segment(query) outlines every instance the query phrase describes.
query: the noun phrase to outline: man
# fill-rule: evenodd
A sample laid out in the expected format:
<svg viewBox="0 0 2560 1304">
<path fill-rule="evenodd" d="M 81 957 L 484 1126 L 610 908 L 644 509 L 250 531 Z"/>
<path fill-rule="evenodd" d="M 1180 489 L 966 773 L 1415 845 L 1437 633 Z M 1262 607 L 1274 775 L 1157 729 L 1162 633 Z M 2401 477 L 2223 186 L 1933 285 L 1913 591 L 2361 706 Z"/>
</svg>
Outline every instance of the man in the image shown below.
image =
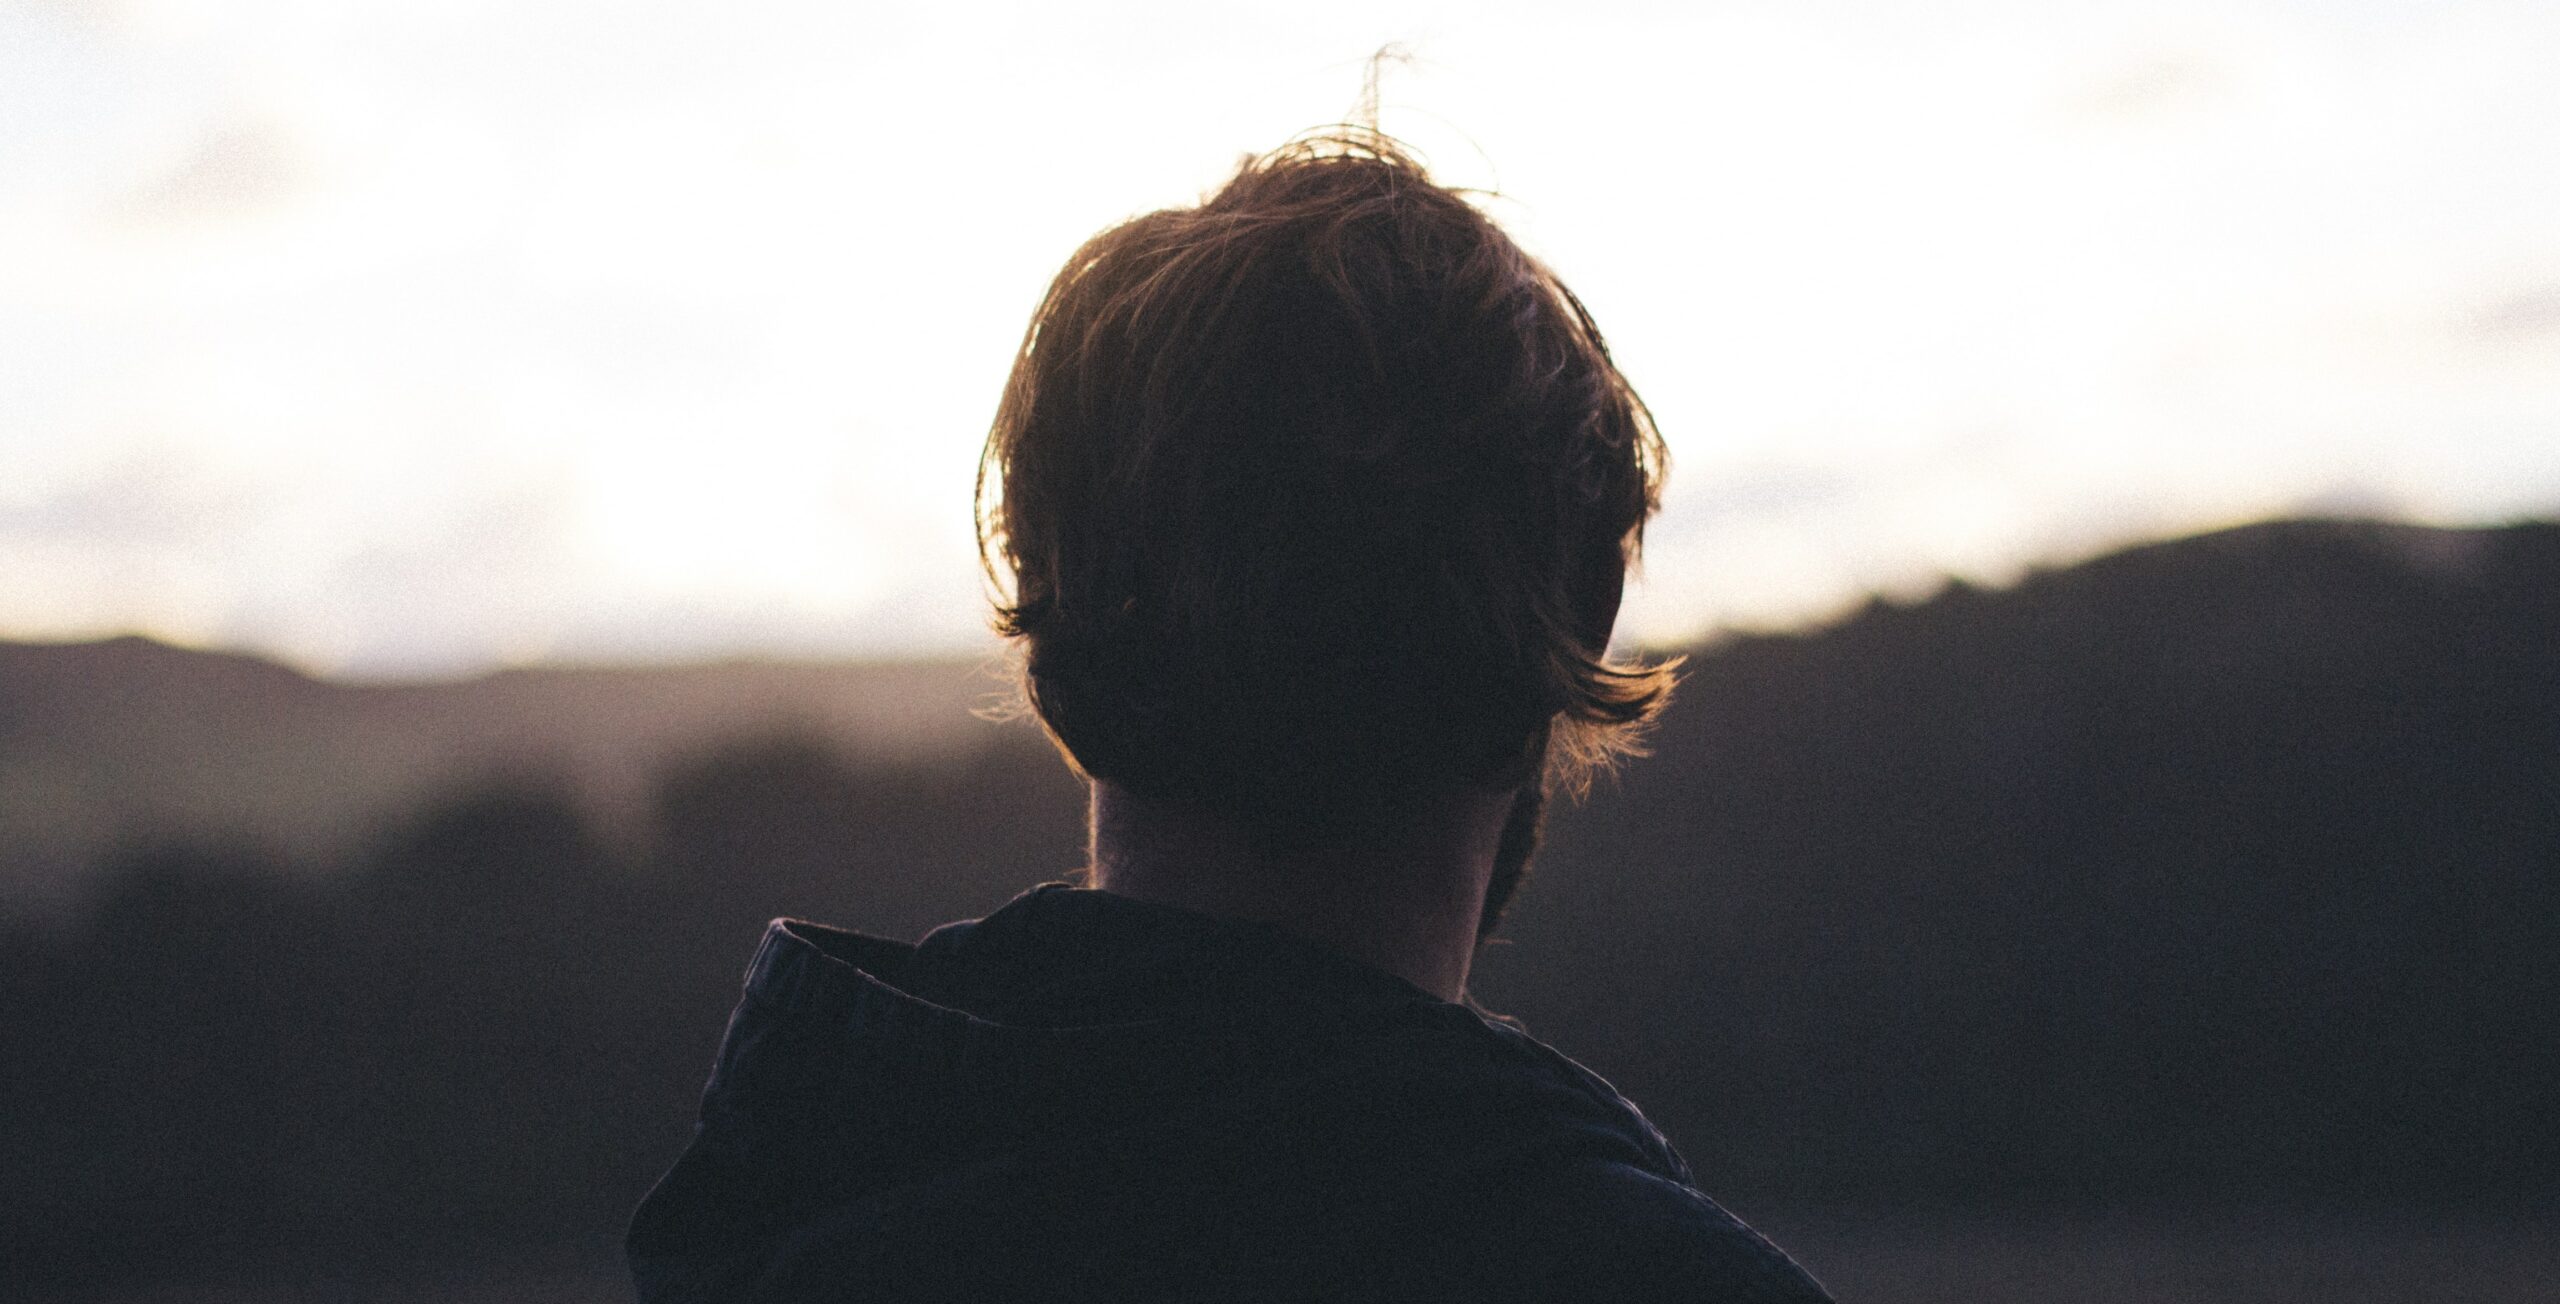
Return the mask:
<svg viewBox="0 0 2560 1304">
<path fill-rule="evenodd" d="M 778 920 L 753 964 L 689 1150 L 638 1211 L 629 1244 L 643 1300 L 1823 1300 L 1803 1271 L 1708 1200 L 1661 1136 L 1595 1075 L 1462 1001 L 1471 958 L 1525 872 L 1544 797 L 1624 752 L 1669 692 L 1670 669 L 1607 659 L 1623 576 L 1658 494 L 1662 444 L 1582 307 L 1552 275 L 1384 137 L 1353 132 L 1300 141 L 1253 162 L 1200 207 L 1151 213 L 1097 236 L 1069 260 L 1033 319 L 993 426 L 980 483 L 980 537 L 1009 597 L 998 626 L 1023 647 L 1026 700 L 1092 789 L 1087 885 L 1052 885 L 912 946 Z"/>
</svg>

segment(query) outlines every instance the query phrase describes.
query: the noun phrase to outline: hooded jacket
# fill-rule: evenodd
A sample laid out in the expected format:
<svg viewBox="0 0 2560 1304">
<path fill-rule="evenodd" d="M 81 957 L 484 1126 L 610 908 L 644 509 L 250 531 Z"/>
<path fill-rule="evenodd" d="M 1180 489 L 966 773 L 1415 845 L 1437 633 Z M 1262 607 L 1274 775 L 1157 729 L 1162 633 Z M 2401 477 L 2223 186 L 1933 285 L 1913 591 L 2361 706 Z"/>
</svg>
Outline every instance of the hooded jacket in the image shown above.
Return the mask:
<svg viewBox="0 0 2560 1304">
<path fill-rule="evenodd" d="M 1037 889 L 983 920 L 950 925 L 911 946 L 785 919 L 773 922 L 752 964 L 704 1098 L 695 1140 L 637 1211 L 627 1245 L 642 1304 L 1005 1300 L 1686 1301 L 1769 1304 L 1829 1298 L 1785 1255 L 1706 1198 L 1661 1135 L 1599 1078 L 1515 1028 L 1267 925 L 1213 918 L 1060 883 Z"/>
</svg>

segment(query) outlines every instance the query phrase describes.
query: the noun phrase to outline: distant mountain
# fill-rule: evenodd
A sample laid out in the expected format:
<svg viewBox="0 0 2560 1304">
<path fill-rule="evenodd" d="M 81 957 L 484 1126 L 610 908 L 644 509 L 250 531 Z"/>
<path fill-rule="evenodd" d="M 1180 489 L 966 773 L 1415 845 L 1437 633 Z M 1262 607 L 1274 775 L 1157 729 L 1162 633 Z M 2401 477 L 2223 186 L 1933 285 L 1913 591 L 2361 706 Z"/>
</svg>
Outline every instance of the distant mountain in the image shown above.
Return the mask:
<svg viewBox="0 0 2560 1304">
<path fill-rule="evenodd" d="M 2543 1218 L 2560 1205 L 2560 525 L 2465 530 L 2294 520 L 2132 549 L 1989 591 L 1958 585 L 1797 635 L 1732 638 L 1700 646 L 1646 756 L 1555 817 L 1534 878 L 1471 991 L 1619 1083 L 1682 1148 L 1707 1188 L 1741 1206 L 2131 1209 L 2494 1209 Z M 993 682 L 963 665 L 527 671 L 443 686 L 331 686 L 259 662 L 127 641 L 0 649 L 0 847 L 24 883 L 95 877 L 59 927 L 0 927 L 0 1046 L 42 1048 L 0 1063 L 0 1127 L 0 1262 L 41 1282 L 183 1276 L 231 1258 L 324 1273 L 403 1254 L 460 1263 L 541 1244 L 607 1245 L 685 1138 L 704 1068 L 762 920 L 787 913 L 902 937 L 984 910 L 1079 863 L 1083 795 L 1033 731 L 968 715 Z"/>
<path fill-rule="evenodd" d="M 84 644 L 0 643 L 0 904 L 58 904 L 101 850 L 135 838 L 235 838 L 316 862 L 340 855 L 387 816 L 495 772 L 560 775 L 610 830 L 641 814 L 652 777 L 671 760 L 740 738 L 800 732 L 862 758 L 953 756 L 1014 736 L 971 713 L 1001 697 L 1001 679 L 987 662 L 767 663 L 517 669 L 452 683 L 345 684 L 318 680 L 256 657 L 186 650 L 131 636 Z M 2177 670 L 2205 692 L 2238 691 L 2266 673 L 2311 673 L 2310 661 L 2419 655 L 2407 640 L 2450 640 L 2484 619 L 2509 660 L 2546 655 L 2560 610 L 2559 526 L 2482 530 L 2318 520 L 2270 523 L 2129 549 L 1992 594 L 1957 586 L 1916 607 L 1878 602 L 1844 622 L 1798 635 L 1719 642 L 1694 653 L 1690 689 L 1663 725 L 1663 759 L 1638 765 L 1633 782 L 1649 789 L 1688 774 L 1687 747 L 1735 690 L 1784 662 L 1817 711 L 1872 676 L 1956 675 L 1991 713 L 1943 722 L 1958 730 L 2055 728 L 2050 709 L 2138 688 L 2121 677 L 2144 664 Z M 1808 744 L 1861 722 L 1821 715 L 1787 722 Z"/>
<path fill-rule="evenodd" d="M 321 681 L 256 657 L 181 649 L 138 637 L 69 644 L 0 643 L 0 902 L 42 905 L 70 890 L 94 856 L 117 842 L 148 838 L 239 839 L 312 861 L 336 857 L 384 820 L 446 789 L 500 773 L 558 775 L 612 828 L 639 812 L 652 776 L 672 759 L 740 738 L 800 733 L 857 757 L 942 757 L 984 746 L 1001 731 L 971 713 L 999 699 L 1003 686 L 989 664 L 961 661 L 830 664 L 735 662 L 673 667 L 564 667 L 517 669 L 452 683 L 350 684 Z"/>
<path fill-rule="evenodd" d="M 1648 757 L 1559 821 L 1537 883 L 1478 979 L 1481 992 L 1609 1066 L 1709 1163 L 1812 1194 L 1882 1189 L 2023 1192 L 2099 1201 L 2129 1191 L 2450 1191 L 2553 1192 L 2560 1158 L 2560 743 L 2560 525 L 2461 530 L 2344 521 L 2282 521 L 2132 549 L 1988 592 L 1957 585 L 1917 604 L 1874 603 L 1845 622 L 1800 636 L 1734 639 L 1698 653 Z M 2088 1159 L 2102 1136 L 2142 1138 L 2101 1166 Z"/>
</svg>

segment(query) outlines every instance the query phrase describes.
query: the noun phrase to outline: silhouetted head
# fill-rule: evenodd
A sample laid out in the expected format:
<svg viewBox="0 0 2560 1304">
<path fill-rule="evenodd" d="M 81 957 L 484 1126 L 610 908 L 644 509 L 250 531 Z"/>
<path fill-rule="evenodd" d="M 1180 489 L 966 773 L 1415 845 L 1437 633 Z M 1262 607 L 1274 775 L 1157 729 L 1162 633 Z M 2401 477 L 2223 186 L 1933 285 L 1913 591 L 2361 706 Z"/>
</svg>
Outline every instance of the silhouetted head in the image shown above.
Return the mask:
<svg viewBox="0 0 2560 1304">
<path fill-rule="evenodd" d="M 1199 207 L 1153 212 L 1101 233 L 1076 252 L 1050 288 L 1027 333 L 983 455 L 979 499 L 980 545 L 1001 588 L 998 629 L 1024 644 L 1026 696 L 1064 751 L 1086 775 L 1227 819 L 1281 846 L 1319 847 L 1372 833 L 1421 801 L 1460 791 L 1572 785 L 1622 751 L 1668 694 L 1670 667 L 1610 663 L 1605 655 L 1624 576 L 1658 496 L 1665 450 L 1582 305 L 1556 277 L 1386 137 L 1349 130 L 1299 141 L 1251 162 Z"/>
</svg>

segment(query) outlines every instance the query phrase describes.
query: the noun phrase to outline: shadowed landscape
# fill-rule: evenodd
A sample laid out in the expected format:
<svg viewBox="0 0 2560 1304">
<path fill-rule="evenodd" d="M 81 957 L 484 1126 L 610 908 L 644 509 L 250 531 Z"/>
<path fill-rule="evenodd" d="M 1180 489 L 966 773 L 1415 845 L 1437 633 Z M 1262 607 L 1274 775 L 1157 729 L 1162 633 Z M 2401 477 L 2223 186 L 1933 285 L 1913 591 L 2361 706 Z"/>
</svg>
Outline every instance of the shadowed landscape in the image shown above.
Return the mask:
<svg viewBox="0 0 2560 1304">
<path fill-rule="evenodd" d="M 1800 634 L 1726 638 L 1697 649 L 1648 757 L 1557 816 L 1534 882 L 1478 970 L 1475 996 L 1597 1069 L 1651 1111 L 1712 1191 L 1792 1248 L 1849 1300 L 2518 1299 L 2560 1270 L 2560 525 L 2474 530 L 2296 520 L 2133 549 L 1991 591 L 1958 584 Z M 1081 791 L 1033 728 L 970 715 L 1000 686 L 979 664 L 526 670 L 448 685 L 331 685 L 256 660 L 125 641 L 0 647 L 0 1045 L 0 1263 L 38 1299 L 611 1298 L 621 1220 L 678 1148 L 747 954 L 767 917 L 790 913 L 905 937 L 1068 873 L 1080 862 Z"/>
</svg>

